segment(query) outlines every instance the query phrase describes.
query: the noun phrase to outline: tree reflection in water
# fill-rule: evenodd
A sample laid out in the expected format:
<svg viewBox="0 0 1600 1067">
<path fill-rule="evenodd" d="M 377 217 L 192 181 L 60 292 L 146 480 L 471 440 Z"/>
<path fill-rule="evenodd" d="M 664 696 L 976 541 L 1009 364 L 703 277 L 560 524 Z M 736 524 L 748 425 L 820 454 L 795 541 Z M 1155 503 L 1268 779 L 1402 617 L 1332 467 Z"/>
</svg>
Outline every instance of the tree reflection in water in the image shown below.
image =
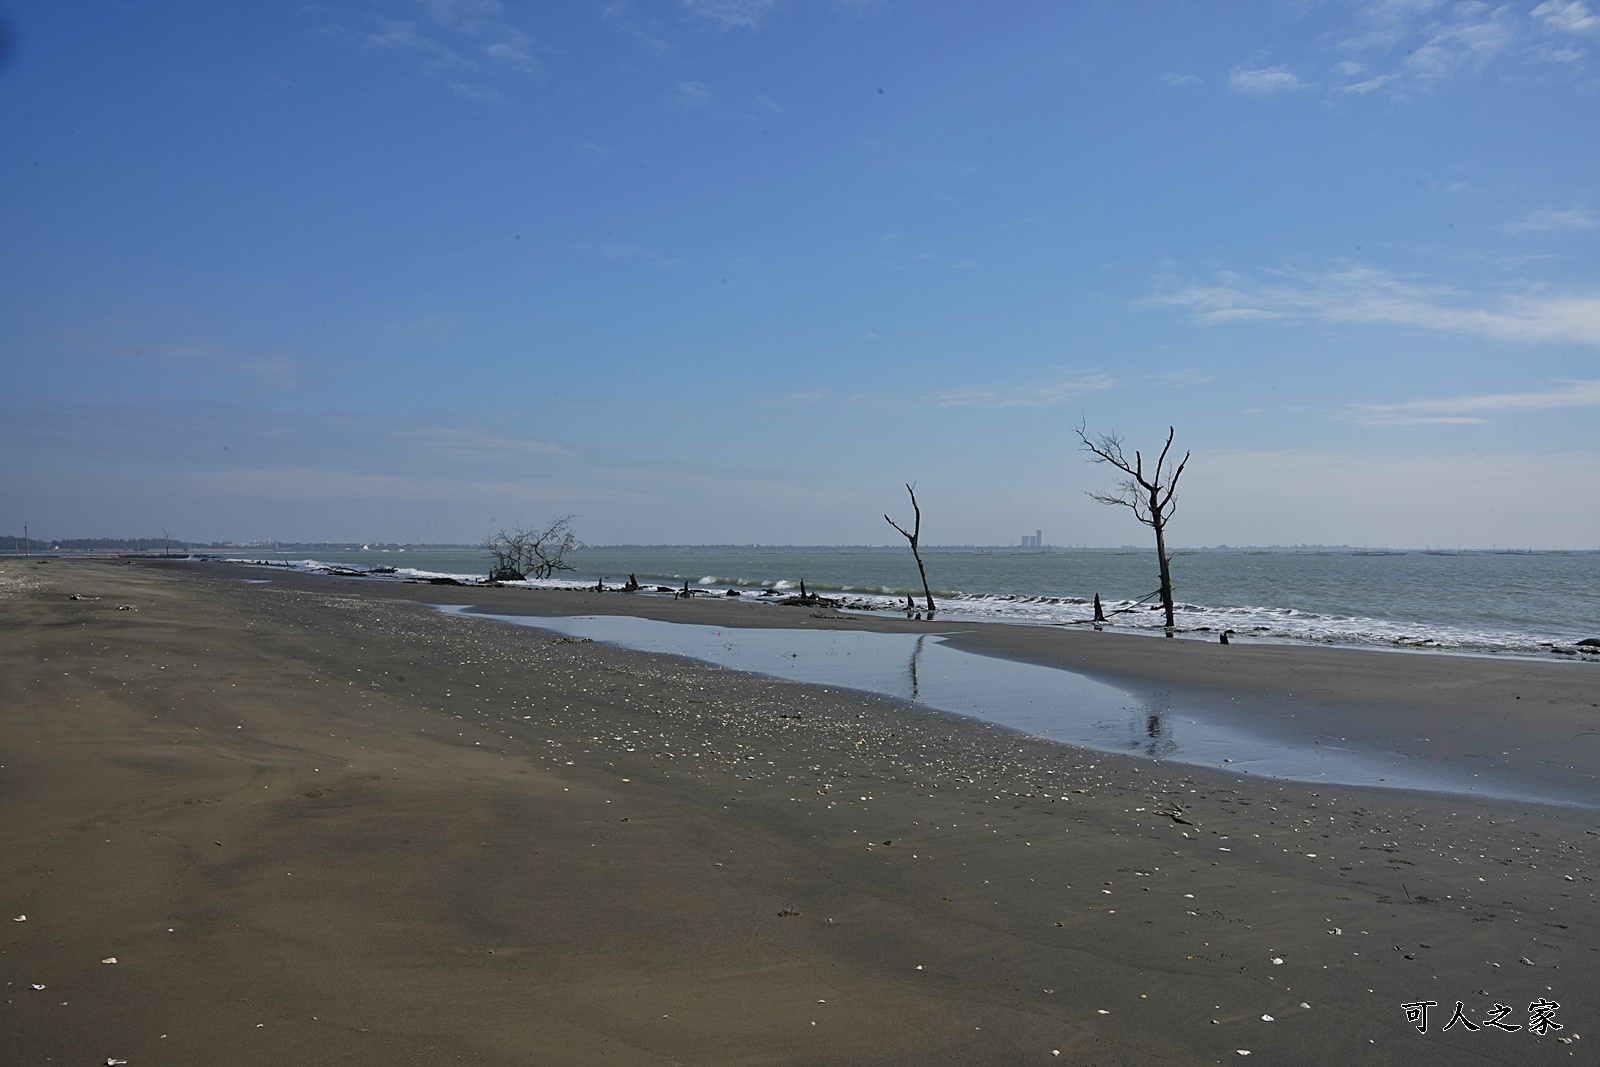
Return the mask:
<svg viewBox="0 0 1600 1067">
<path fill-rule="evenodd" d="M 1140 709 L 1144 715 L 1144 738 L 1138 737 L 1135 730 L 1130 730 L 1131 735 L 1129 747 L 1147 758 L 1158 759 L 1174 754 L 1179 746 L 1172 734 L 1170 719 L 1170 693 L 1155 693 L 1151 703 Z"/>
<path fill-rule="evenodd" d="M 927 635 L 923 634 L 918 636 L 913 646 L 908 668 L 910 687 L 910 700 L 915 701 L 919 698 L 918 671 L 918 660 L 921 654 Z"/>
</svg>

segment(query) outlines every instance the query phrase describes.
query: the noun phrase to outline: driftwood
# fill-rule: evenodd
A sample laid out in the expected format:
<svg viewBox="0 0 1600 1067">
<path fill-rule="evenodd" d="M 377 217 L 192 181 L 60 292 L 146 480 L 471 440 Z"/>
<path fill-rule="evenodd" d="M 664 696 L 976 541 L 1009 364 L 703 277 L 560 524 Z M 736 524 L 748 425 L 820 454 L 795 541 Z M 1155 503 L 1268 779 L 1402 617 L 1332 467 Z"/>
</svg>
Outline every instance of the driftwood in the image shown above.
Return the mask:
<svg viewBox="0 0 1600 1067">
<path fill-rule="evenodd" d="M 914 523 L 913 530 L 908 532 L 886 514 L 884 519 L 907 539 L 918 567 L 925 595 L 928 615 L 931 620 L 936 608 L 927 581 L 924 564 L 920 556 L 919 546 L 920 528 L 920 510 L 911 484 L 907 482 L 906 487 L 910 496 L 914 511 Z"/>
</svg>

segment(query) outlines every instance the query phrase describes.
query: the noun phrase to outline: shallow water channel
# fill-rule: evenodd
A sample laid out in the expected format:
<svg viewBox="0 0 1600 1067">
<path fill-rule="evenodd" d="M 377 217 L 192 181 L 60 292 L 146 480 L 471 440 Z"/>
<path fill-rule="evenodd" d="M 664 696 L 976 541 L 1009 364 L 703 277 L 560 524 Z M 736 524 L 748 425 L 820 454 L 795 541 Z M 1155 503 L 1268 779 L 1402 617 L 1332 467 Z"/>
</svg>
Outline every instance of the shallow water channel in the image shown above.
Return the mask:
<svg viewBox="0 0 1600 1067">
<path fill-rule="evenodd" d="M 1222 708 L 1209 708 L 1180 698 L 1142 699 L 1120 688 L 1065 670 L 990 657 L 955 649 L 939 634 L 899 634 L 864 631 L 726 627 L 664 622 L 629 616 L 541 617 L 498 615 L 438 604 L 439 609 L 595 640 L 637 651 L 682 656 L 724 667 L 814 685 L 861 690 L 1004 726 L 1038 738 L 1092 749 L 1237 773 L 1307 782 L 1421 790 L 1568 805 L 1592 806 L 1571 791 L 1498 768 L 1473 769 L 1416 752 L 1346 743 L 1275 721 L 1257 727 Z"/>
</svg>

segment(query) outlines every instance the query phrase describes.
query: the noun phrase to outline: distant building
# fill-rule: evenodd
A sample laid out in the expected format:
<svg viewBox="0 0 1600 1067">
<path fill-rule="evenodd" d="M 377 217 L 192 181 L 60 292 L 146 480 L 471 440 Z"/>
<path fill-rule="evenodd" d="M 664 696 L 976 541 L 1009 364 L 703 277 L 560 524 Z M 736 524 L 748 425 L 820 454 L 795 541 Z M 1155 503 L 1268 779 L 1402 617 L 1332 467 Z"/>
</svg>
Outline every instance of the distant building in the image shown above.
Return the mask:
<svg viewBox="0 0 1600 1067">
<path fill-rule="evenodd" d="M 1022 535 L 1020 548 L 1042 548 L 1042 530 L 1036 530 L 1033 535 Z"/>
</svg>

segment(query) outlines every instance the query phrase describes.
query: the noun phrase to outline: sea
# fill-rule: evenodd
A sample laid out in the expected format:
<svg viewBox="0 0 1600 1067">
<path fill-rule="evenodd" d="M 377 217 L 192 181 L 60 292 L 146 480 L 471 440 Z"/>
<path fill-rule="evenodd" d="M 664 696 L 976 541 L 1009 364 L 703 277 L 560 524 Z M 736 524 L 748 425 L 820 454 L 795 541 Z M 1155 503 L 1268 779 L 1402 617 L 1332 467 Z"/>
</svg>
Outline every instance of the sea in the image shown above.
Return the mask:
<svg viewBox="0 0 1600 1067">
<path fill-rule="evenodd" d="M 1227 549 L 1176 551 L 1172 563 L 1178 637 L 1211 640 L 1229 630 L 1237 640 L 1372 647 L 1427 652 L 1600 659 L 1600 649 L 1577 643 L 1600 635 L 1600 551 L 1498 551 L 1356 549 Z M 572 569 L 529 587 L 618 589 L 632 577 L 651 596 L 688 587 L 697 594 L 777 601 L 805 590 L 835 600 L 844 611 L 904 612 L 909 595 L 920 609 L 925 599 L 915 563 L 904 544 L 890 547 L 740 546 L 587 546 L 567 557 Z M 990 548 L 923 548 L 923 559 L 940 618 L 1045 625 L 1091 625 L 1096 594 L 1113 630 L 1164 636 L 1154 549 Z M 328 573 L 355 572 L 379 580 L 450 578 L 463 582 L 484 581 L 491 561 L 481 548 L 372 548 L 276 551 L 255 548 L 218 554 L 222 558 Z"/>
</svg>

